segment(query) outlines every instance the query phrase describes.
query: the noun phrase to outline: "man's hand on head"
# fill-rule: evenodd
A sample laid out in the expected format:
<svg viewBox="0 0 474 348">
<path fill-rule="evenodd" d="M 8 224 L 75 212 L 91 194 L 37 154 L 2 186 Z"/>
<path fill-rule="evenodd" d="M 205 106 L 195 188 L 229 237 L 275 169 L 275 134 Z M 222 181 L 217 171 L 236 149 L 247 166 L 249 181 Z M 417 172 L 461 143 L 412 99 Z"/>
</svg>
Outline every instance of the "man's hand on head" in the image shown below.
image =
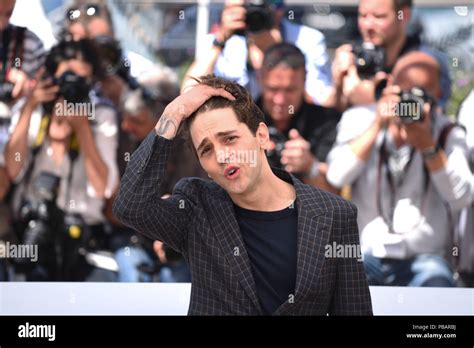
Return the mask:
<svg viewBox="0 0 474 348">
<path fill-rule="evenodd" d="M 202 84 L 198 84 L 188 89 L 168 104 L 156 125 L 155 128 L 157 135 L 164 137 L 168 139 L 173 139 L 176 135 L 181 122 L 192 114 L 211 97 L 218 96 L 228 99 L 232 101 L 236 99 L 234 96 L 223 88 L 215 88 Z"/>
</svg>

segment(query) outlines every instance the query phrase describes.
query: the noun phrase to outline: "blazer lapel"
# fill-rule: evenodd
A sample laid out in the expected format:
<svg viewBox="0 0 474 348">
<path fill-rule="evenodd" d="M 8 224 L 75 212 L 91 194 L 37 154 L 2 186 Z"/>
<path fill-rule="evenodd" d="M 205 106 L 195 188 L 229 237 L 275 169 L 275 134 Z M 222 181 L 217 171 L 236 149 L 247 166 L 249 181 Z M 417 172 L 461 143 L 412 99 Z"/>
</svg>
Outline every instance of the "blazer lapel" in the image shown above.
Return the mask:
<svg viewBox="0 0 474 348">
<path fill-rule="evenodd" d="M 239 226 L 236 219 L 232 201 L 225 191 L 219 188 L 210 194 L 206 196 L 208 203 L 210 224 L 216 235 L 216 237 L 232 269 L 238 278 L 240 283 L 259 312 L 263 313 L 256 292 L 256 285 L 253 276 L 248 255 L 241 235 Z"/>
<path fill-rule="evenodd" d="M 311 284 L 315 284 L 317 281 L 324 262 L 325 247 L 329 241 L 330 234 L 333 216 L 331 211 L 327 211 L 324 205 L 323 200 L 313 189 L 305 185 L 296 178 L 292 176 L 293 181 L 296 191 L 296 205 L 298 212 L 297 259 L 297 269 L 295 289 L 295 301 L 300 302 L 305 296 Z M 291 311 L 292 302 L 286 300 L 277 310 L 274 314 L 284 314 Z"/>
</svg>

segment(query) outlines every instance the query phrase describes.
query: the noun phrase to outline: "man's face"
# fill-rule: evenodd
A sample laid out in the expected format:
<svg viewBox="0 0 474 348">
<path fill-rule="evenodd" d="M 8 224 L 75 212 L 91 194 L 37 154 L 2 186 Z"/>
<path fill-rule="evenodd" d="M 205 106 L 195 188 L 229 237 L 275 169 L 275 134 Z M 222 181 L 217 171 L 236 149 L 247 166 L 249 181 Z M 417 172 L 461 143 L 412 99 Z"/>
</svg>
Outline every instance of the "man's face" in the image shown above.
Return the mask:
<svg viewBox="0 0 474 348">
<path fill-rule="evenodd" d="M 439 82 L 437 77 L 439 74 L 436 70 L 413 67 L 395 73 L 393 82 L 400 87 L 401 91 L 408 91 L 414 87 L 421 87 L 431 95 L 436 98 L 439 94 Z M 394 117 L 390 125 L 392 136 L 401 143 L 407 143 L 408 135 L 406 129 L 407 125 L 403 123 L 399 117 Z"/>
<path fill-rule="evenodd" d="M 96 16 L 98 17 L 93 17 L 88 21 L 87 28 L 89 38 L 95 38 L 99 36 L 112 36 L 112 32 L 109 23 L 103 18 Z"/>
<path fill-rule="evenodd" d="M 197 115 L 190 127 L 191 139 L 202 167 L 212 179 L 230 194 L 237 195 L 244 195 L 252 191 L 257 183 L 261 173 L 262 163 L 265 156 L 264 150 L 268 145 L 268 128 L 261 122 L 256 135 L 253 135 L 247 125 L 239 121 L 232 108 L 223 108 L 204 112 Z"/>
<path fill-rule="evenodd" d="M 394 8 L 393 0 L 361 0 L 358 9 L 358 27 L 364 41 L 371 42 L 375 45 L 380 45 L 385 47 L 391 43 L 402 32 L 402 28 L 405 22 L 399 19 Z"/>
<path fill-rule="evenodd" d="M 71 60 L 66 60 L 59 63 L 54 76 L 58 79 L 65 71 L 71 71 L 78 75 L 83 77 L 87 79 L 91 79 L 93 71 L 90 64 L 79 59 L 69 59 Z"/>
<path fill-rule="evenodd" d="M 133 137 L 135 140 L 142 141 L 149 133 L 152 130 L 156 123 L 153 119 L 149 110 L 143 109 L 133 114 L 127 113 L 129 112 L 124 112 L 123 117 L 121 124 L 122 130 Z"/>
<path fill-rule="evenodd" d="M 275 121 L 287 121 L 298 111 L 302 104 L 304 99 L 305 85 L 305 68 L 294 69 L 280 65 L 270 70 L 262 68 L 263 106 L 264 111 Z"/>
<path fill-rule="evenodd" d="M 7 26 L 10 20 L 11 15 L 12 15 L 16 0 L 1 0 L 0 3 L 0 31 L 3 31 Z"/>
</svg>

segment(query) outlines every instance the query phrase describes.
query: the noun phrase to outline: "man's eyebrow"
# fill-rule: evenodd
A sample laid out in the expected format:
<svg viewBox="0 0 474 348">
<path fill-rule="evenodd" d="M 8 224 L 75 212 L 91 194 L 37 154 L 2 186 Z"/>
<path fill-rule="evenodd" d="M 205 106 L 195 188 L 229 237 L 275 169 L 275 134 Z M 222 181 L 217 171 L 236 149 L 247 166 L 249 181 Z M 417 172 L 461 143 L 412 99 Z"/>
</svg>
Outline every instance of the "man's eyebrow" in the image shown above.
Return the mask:
<svg viewBox="0 0 474 348">
<path fill-rule="evenodd" d="M 209 144 L 209 140 L 206 136 L 201 142 L 198 147 L 197 146 L 196 152 L 199 152 L 201 148 L 205 146 L 208 142 Z"/>
<path fill-rule="evenodd" d="M 231 130 L 227 131 L 223 131 L 216 133 L 216 137 L 221 138 L 232 134 L 238 132 L 235 130 Z M 199 152 L 201 148 L 208 144 L 209 142 L 209 138 L 207 137 L 205 137 L 201 142 L 198 147 L 197 146 L 196 152 Z"/>
<path fill-rule="evenodd" d="M 222 131 L 217 133 L 216 136 L 220 138 L 232 134 L 236 132 L 236 130 L 231 130 L 227 131 Z"/>
</svg>

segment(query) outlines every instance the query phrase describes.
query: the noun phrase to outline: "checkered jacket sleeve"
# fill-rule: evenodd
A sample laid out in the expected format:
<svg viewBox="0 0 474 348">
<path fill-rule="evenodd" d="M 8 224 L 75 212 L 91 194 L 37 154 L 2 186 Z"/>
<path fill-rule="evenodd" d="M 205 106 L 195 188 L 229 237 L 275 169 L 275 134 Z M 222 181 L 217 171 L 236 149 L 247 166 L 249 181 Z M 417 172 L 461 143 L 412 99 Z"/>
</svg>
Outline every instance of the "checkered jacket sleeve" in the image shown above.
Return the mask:
<svg viewBox="0 0 474 348">
<path fill-rule="evenodd" d="M 352 257 L 346 257 L 338 259 L 335 290 L 331 302 L 329 310 L 329 315 L 372 315 L 372 308 L 370 295 L 362 260 L 359 258 L 363 255 L 352 255 Z M 357 220 L 357 208 L 353 203 L 348 203 L 349 207 L 345 225 L 343 228 L 341 238 L 341 245 L 359 246 L 359 234 Z"/>
<path fill-rule="evenodd" d="M 167 159 L 174 141 L 156 135 L 154 129 L 133 154 L 124 174 L 117 197 L 113 204 L 113 213 L 121 222 L 153 239 L 161 240 L 174 249 L 182 253 L 186 250 L 187 228 L 189 223 L 193 205 L 183 190 L 190 189 L 190 185 L 185 184 L 186 178 L 178 183 L 172 196 L 167 199 L 161 199 L 160 184 L 165 172 Z"/>
</svg>

